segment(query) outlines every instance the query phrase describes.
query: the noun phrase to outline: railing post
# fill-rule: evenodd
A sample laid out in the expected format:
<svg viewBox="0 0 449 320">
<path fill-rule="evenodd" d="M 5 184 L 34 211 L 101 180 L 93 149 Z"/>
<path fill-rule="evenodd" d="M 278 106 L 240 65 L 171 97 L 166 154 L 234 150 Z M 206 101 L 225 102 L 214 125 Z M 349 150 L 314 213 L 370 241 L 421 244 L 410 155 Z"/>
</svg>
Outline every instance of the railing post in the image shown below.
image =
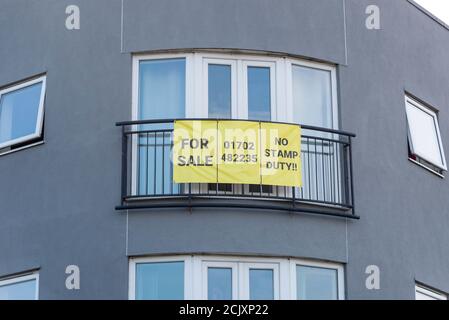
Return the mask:
<svg viewBox="0 0 449 320">
<path fill-rule="evenodd" d="M 192 208 L 191 204 L 192 200 L 191 185 L 191 183 L 188 183 L 188 201 L 189 213 L 192 214 Z"/>
<path fill-rule="evenodd" d="M 292 187 L 292 204 L 294 210 L 296 203 L 295 187 Z"/>
<path fill-rule="evenodd" d="M 127 164 L 128 160 L 127 158 L 128 152 L 128 138 L 126 133 L 125 132 L 125 126 L 122 126 L 122 169 L 121 180 L 122 178 L 121 185 L 121 201 L 122 205 L 123 205 L 127 196 L 128 168 Z"/>
<path fill-rule="evenodd" d="M 353 169 L 352 149 L 352 140 L 350 135 L 349 138 L 349 160 L 350 180 L 350 193 L 351 201 L 350 203 L 352 207 L 352 214 L 355 215 L 354 196 L 354 188 Z"/>
<path fill-rule="evenodd" d="M 344 170 L 343 174 L 344 174 L 343 178 L 344 198 L 344 204 L 349 205 L 351 204 L 350 185 L 350 166 L 349 162 L 350 154 L 350 149 L 349 151 L 350 146 L 349 137 L 348 140 L 348 144 L 342 144 L 343 152 L 342 158 L 343 157 L 341 166 L 342 170 Z"/>
</svg>

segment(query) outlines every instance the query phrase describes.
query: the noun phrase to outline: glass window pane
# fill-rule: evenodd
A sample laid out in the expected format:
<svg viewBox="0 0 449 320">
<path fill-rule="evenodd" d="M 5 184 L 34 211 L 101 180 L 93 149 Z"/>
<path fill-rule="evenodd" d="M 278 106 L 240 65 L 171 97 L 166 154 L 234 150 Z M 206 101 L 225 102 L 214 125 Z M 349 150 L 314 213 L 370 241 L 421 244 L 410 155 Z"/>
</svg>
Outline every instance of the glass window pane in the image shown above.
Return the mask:
<svg viewBox="0 0 449 320">
<path fill-rule="evenodd" d="M 156 119 L 181 118 L 185 118 L 185 89 L 186 85 L 185 72 L 185 58 L 178 59 L 147 60 L 140 62 L 139 79 L 139 119 Z"/>
<path fill-rule="evenodd" d="M 147 263 L 137 264 L 136 269 L 136 299 L 141 300 L 180 300 L 184 299 L 184 262 L 162 262 L 160 263 Z"/>
<path fill-rule="evenodd" d="M 37 120 L 41 95 L 42 81 L 33 85 L 4 94 L 1 96 L 0 105 L 0 143 L 19 138 L 35 133 L 36 131 Z"/>
<path fill-rule="evenodd" d="M 184 58 L 172 59 L 146 60 L 140 62 L 139 71 L 139 119 L 145 120 L 150 119 L 172 119 L 185 117 L 185 108 L 186 66 Z M 138 195 L 154 195 L 169 194 L 178 191 L 179 185 L 173 183 L 171 175 L 172 169 L 172 164 L 170 160 L 170 138 L 161 132 L 153 134 L 143 134 L 138 136 L 138 172 L 137 191 Z M 172 128 L 172 124 L 153 124 L 140 126 L 140 130 L 155 130 Z"/>
<path fill-rule="evenodd" d="M 292 68 L 293 104 L 293 112 L 294 122 L 301 124 L 329 128 L 333 128 L 332 111 L 331 78 L 331 72 L 329 71 L 294 65 Z"/>
<path fill-rule="evenodd" d="M 270 67 L 254 67 L 252 66 L 248 68 L 248 119 L 253 120 L 262 120 L 271 121 L 271 96 L 270 73 Z"/>
<path fill-rule="evenodd" d="M 231 88 L 231 65 L 208 64 L 208 118 L 231 118 L 231 99 L 232 95 Z"/>
<path fill-rule="evenodd" d="M 338 300 L 337 270 L 333 269 L 319 268 L 315 267 L 297 266 L 297 298 L 300 300 Z"/>
<path fill-rule="evenodd" d="M 442 167 L 444 165 L 438 137 L 436 122 L 436 115 L 433 113 L 424 111 L 423 109 L 417 107 L 410 103 L 407 103 L 407 117 L 412 148 L 414 153 L 419 156 L 435 165 Z"/>
<path fill-rule="evenodd" d="M 274 300 L 274 271 L 271 269 L 250 269 L 249 273 L 250 289 L 250 300 Z"/>
<path fill-rule="evenodd" d="M 28 280 L 30 281 L 25 281 L 11 284 L 2 286 L 0 286 L 0 300 L 32 300 L 36 299 L 36 280 Z"/>
<path fill-rule="evenodd" d="M 208 268 L 208 300 L 232 300 L 232 268 Z"/>
</svg>

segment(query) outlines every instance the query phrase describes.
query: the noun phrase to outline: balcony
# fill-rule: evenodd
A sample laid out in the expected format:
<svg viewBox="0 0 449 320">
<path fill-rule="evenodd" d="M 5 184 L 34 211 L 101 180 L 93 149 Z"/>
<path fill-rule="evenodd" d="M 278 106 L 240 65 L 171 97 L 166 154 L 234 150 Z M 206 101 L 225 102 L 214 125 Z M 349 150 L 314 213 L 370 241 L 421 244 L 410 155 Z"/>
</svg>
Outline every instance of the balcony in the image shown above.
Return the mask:
<svg viewBox="0 0 449 320">
<path fill-rule="evenodd" d="M 352 139 L 354 134 L 342 131 L 303 125 L 301 139 L 302 179 L 302 188 L 258 185 L 190 183 L 178 184 L 173 182 L 173 164 L 171 160 L 173 144 L 173 129 L 174 119 L 167 120 L 148 120 L 119 122 L 116 125 L 122 128 L 122 167 L 121 204 L 115 208 L 121 210 L 161 208 L 232 208 L 297 212 L 326 215 L 356 219 L 360 218 L 354 212 L 352 154 Z"/>
</svg>

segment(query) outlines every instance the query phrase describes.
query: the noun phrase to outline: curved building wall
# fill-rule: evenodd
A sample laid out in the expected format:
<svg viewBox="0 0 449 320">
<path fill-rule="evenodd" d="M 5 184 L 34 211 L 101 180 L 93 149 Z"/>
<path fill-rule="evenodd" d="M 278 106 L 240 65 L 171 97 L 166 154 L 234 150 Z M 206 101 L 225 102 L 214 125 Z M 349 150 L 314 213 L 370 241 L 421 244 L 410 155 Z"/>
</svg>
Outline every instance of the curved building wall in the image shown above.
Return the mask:
<svg viewBox="0 0 449 320">
<path fill-rule="evenodd" d="M 224 1 L 212 0 L 118 0 L 28 1 L 2 0 L 0 14 L 0 88 L 35 75 L 47 74 L 44 144 L 0 156 L 0 278 L 30 270 L 39 269 L 39 295 L 41 299 L 110 299 L 128 299 L 129 257 L 176 255 L 219 255 L 306 259 L 310 261 L 329 261 L 344 266 L 346 299 L 400 298 L 413 299 L 415 280 L 449 293 L 449 248 L 448 181 L 408 161 L 407 133 L 404 96 L 408 92 L 437 109 L 444 148 L 449 151 L 449 62 L 449 31 L 407 1 L 377 0 L 381 11 L 381 30 L 369 30 L 365 27 L 367 0 L 230 0 Z M 155 209 L 115 211 L 120 199 L 121 173 L 121 131 L 114 123 L 132 118 L 133 82 L 132 63 L 134 55 L 177 50 L 182 52 L 207 49 L 223 49 L 231 53 L 254 52 L 289 56 L 333 65 L 336 69 L 340 129 L 358 134 L 353 143 L 355 209 L 361 220 L 255 209 Z M 77 3 L 81 13 L 81 30 L 68 31 L 65 27 L 65 7 Z M 67 290 L 65 286 L 65 267 L 73 264 L 80 267 L 81 290 Z M 367 290 L 365 268 L 373 264 L 380 268 L 380 290 Z"/>
</svg>

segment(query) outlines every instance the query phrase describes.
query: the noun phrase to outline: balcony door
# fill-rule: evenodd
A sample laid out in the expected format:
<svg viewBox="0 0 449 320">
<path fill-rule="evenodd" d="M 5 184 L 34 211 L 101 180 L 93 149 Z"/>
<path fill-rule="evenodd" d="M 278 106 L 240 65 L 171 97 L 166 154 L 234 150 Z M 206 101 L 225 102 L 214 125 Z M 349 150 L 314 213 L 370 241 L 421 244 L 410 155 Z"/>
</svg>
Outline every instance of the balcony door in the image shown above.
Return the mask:
<svg viewBox="0 0 449 320">
<path fill-rule="evenodd" d="M 209 118 L 253 120 L 270 121 L 276 121 L 276 61 L 271 61 L 244 59 L 224 59 L 211 57 L 203 58 L 202 69 L 203 67 L 203 98 L 202 117 Z M 201 190 L 202 192 L 211 193 L 217 192 L 220 193 L 241 194 L 260 193 L 264 190 L 267 194 L 273 190 L 270 188 L 253 185 L 207 184 L 207 190 Z M 200 185 L 200 189 L 205 188 Z"/>
<path fill-rule="evenodd" d="M 213 118 L 253 120 L 272 121 L 276 121 L 276 63 L 273 61 L 211 58 L 203 58 L 203 104 L 201 116 L 205 118 Z"/>
</svg>

